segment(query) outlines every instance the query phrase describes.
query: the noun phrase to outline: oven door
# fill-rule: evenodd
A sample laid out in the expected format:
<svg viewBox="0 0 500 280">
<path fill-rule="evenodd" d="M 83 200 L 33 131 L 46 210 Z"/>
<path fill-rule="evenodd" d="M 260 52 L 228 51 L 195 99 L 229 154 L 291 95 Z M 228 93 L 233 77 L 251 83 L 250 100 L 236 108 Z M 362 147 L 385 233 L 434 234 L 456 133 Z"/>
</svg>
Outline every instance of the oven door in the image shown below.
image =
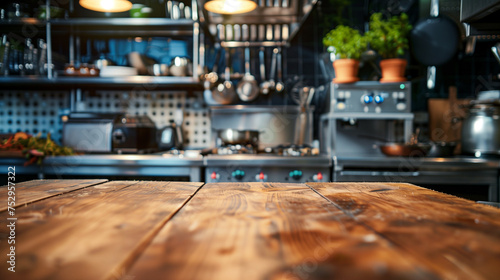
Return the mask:
<svg viewBox="0 0 500 280">
<path fill-rule="evenodd" d="M 423 187 L 460 197 L 477 201 L 484 201 L 499 202 L 499 186 L 498 181 L 499 176 L 497 168 L 474 168 L 470 166 L 460 168 L 444 166 L 427 166 L 424 162 L 420 166 L 411 168 L 398 166 L 396 167 L 380 165 L 381 167 L 368 166 L 364 167 L 359 164 L 355 166 L 338 165 L 333 172 L 333 181 L 338 182 L 402 182 L 411 183 Z"/>
</svg>

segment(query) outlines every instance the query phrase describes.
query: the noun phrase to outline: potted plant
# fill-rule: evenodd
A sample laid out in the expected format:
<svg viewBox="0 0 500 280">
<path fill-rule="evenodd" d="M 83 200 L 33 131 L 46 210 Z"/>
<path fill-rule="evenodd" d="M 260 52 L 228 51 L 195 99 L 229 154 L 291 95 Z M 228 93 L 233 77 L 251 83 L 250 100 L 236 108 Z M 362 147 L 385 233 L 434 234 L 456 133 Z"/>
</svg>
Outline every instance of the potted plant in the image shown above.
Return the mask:
<svg viewBox="0 0 500 280">
<path fill-rule="evenodd" d="M 359 31 L 350 27 L 342 25 L 338 25 L 336 28 L 330 31 L 324 36 L 323 41 L 324 46 L 326 46 L 328 51 L 335 54 L 335 59 L 333 63 L 336 77 L 333 81 L 336 83 L 350 83 L 358 81 L 359 60 L 361 55 L 367 48 L 367 43 L 365 37 L 360 34 Z"/>
<path fill-rule="evenodd" d="M 406 59 L 401 58 L 409 47 L 408 37 L 412 27 L 409 23 L 408 17 L 405 13 L 385 19 L 381 13 L 374 13 L 370 18 L 369 27 L 369 31 L 366 32 L 365 35 L 372 49 L 378 52 L 382 59 L 380 62 L 380 66 L 382 71 L 382 77 L 380 82 L 396 82 L 407 81 L 404 75 L 407 63 Z"/>
</svg>

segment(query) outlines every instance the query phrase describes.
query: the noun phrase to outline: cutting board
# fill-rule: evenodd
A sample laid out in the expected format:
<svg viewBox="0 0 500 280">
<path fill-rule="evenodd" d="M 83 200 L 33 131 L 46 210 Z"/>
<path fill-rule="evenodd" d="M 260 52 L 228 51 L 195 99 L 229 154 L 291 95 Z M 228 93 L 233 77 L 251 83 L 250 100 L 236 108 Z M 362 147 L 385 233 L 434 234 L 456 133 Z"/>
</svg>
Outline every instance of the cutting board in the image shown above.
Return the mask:
<svg viewBox="0 0 500 280">
<path fill-rule="evenodd" d="M 472 99 L 457 99 L 457 91 L 456 87 L 449 87 L 449 95 L 448 99 L 444 99 L 432 98 L 428 99 L 429 125 L 429 136 L 432 141 L 441 142 L 460 142 L 461 137 L 462 120 L 466 117 L 467 109 L 462 106 L 468 105 Z"/>
</svg>

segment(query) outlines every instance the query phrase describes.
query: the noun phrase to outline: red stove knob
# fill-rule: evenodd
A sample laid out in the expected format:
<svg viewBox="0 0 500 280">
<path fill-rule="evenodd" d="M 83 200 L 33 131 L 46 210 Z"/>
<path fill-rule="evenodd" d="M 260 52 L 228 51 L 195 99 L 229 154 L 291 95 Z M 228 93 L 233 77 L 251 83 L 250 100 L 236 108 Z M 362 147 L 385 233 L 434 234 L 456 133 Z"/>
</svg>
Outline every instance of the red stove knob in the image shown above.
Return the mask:
<svg viewBox="0 0 500 280">
<path fill-rule="evenodd" d="M 211 179 L 215 179 L 214 180 L 218 178 L 219 177 L 217 173 L 216 172 L 212 172 L 211 175 Z"/>
<path fill-rule="evenodd" d="M 255 175 L 256 182 L 257 181 L 263 181 L 267 180 L 267 175 L 263 172 L 261 172 Z"/>
<path fill-rule="evenodd" d="M 321 172 L 319 172 L 313 176 L 313 180 L 317 182 L 322 180 L 323 178 L 323 176 Z"/>
</svg>

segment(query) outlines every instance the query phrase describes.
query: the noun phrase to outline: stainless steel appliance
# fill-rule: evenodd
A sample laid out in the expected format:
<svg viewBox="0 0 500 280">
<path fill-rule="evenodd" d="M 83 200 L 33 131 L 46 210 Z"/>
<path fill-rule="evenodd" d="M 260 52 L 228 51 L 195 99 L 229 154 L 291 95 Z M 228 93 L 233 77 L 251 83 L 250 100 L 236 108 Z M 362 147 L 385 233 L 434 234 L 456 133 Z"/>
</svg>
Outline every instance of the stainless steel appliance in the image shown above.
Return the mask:
<svg viewBox="0 0 500 280">
<path fill-rule="evenodd" d="M 205 171 L 205 181 L 208 182 L 316 182 L 327 182 L 331 180 L 331 158 L 326 155 L 319 155 L 319 151 L 309 146 L 298 146 L 294 145 L 286 146 L 279 146 L 263 150 L 259 150 L 257 146 L 247 145 L 224 145 L 214 149 L 213 154 L 206 155 L 204 159 Z"/>
<path fill-rule="evenodd" d="M 323 148 L 332 156 L 332 180 L 336 182 L 405 182 L 470 199 L 499 202 L 498 171 L 500 161 L 474 158 L 465 156 L 444 158 L 428 157 L 418 154 L 406 156 L 390 157 L 381 153 L 380 146 L 385 141 L 405 143 L 411 139 L 413 115 L 410 110 L 411 91 L 409 83 L 382 84 L 375 82 L 362 82 L 353 84 L 332 84 L 330 107 L 329 113 L 322 116 L 323 132 L 323 139 L 327 139 Z"/>
<path fill-rule="evenodd" d="M 409 82 L 399 83 L 359 82 L 350 84 L 332 84 L 331 88 L 328 114 L 322 115 L 321 120 L 323 128 L 320 132 L 322 141 L 322 151 L 327 154 L 338 156 L 350 156 L 385 157 L 377 145 L 383 142 L 405 142 L 409 140 L 412 133 L 414 116 L 411 112 L 411 87 Z"/>
<path fill-rule="evenodd" d="M 313 140 L 312 134 L 313 124 L 312 126 L 313 117 L 312 115 L 314 108 L 310 107 L 303 114 L 299 106 L 291 106 L 239 105 L 233 106 L 216 106 L 210 107 L 212 130 L 215 132 L 219 130 L 227 129 L 248 130 L 259 131 L 259 148 L 263 149 L 267 147 L 272 147 L 280 145 L 287 145 L 298 144 L 302 140 L 302 144 L 311 145 Z M 212 146 L 216 146 L 216 133 L 213 133 Z M 304 127 L 304 131 L 300 130 Z"/>
<path fill-rule="evenodd" d="M 198 151 L 193 150 L 179 151 L 174 150 L 165 153 L 147 154 L 92 154 L 58 157 L 48 157 L 44 159 L 42 177 L 48 179 L 81 178 L 103 178 L 111 180 L 135 180 L 139 179 L 144 180 L 181 181 L 201 182 L 203 174 L 203 158 Z"/>
<path fill-rule="evenodd" d="M 419 186 L 477 201 L 487 201 L 496 202 L 500 201 L 499 186 L 498 187 L 500 160 L 495 160 L 461 156 L 463 157 L 438 158 L 430 157 L 387 157 L 383 158 L 369 157 L 334 157 L 333 182 L 403 182 L 415 184 Z"/>
<path fill-rule="evenodd" d="M 63 144 L 72 148 L 77 151 L 92 153 L 109 153 L 113 152 L 120 153 L 149 153 L 157 150 L 156 133 L 156 126 L 148 116 L 130 116 L 123 113 L 104 113 L 82 112 L 70 113 L 69 119 L 63 124 Z"/>
<path fill-rule="evenodd" d="M 462 129 L 462 153 L 479 157 L 486 155 L 487 156 L 500 156 L 500 103 L 499 99 L 494 101 L 478 101 L 470 107 L 467 115 L 463 122 Z"/>
</svg>

